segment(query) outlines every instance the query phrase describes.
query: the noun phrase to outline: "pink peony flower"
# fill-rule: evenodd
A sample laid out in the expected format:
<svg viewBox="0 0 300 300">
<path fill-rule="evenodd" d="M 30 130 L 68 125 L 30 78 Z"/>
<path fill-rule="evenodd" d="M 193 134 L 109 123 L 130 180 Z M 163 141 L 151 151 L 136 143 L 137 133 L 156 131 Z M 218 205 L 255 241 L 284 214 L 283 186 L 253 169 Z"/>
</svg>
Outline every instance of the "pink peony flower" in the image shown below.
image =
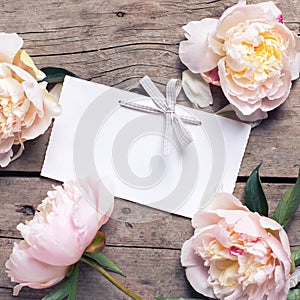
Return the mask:
<svg viewBox="0 0 300 300">
<path fill-rule="evenodd" d="M 45 74 L 37 69 L 29 55 L 22 49 L 23 41 L 17 34 L 12 34 L 0 33 L 0 41 L 1 45 L 0 54 L 0 166 L 7 166 L 11 160 L 13 154 L 12 149 L 13 144 L 21 144 L 19 156 L 23 148 L 23 141 L 33 139 L 44 133 L 49 126 L 53 117 L 59 114 L 60 110 L 57 98 L 46 90 L 47 82 L 38 83 L 38 81 L 44 78 Z"/>
<path fill-rule="evenodd" d="M 19 284 L 14 287 L 14 295 L 18 295 L 22 287 L 27 286 L 31 288 L 37 289 L 41 289 L 50 287 L 61 281 L 66 275 L 68 271 L 68 266 L 56 266 L 50 265 L 35 259 L 27 252 L 30 247 L 25 241 L 21 241 L 19 244 L 15 243 L 10 259 L 6 263 L 7 272 L 12 282 L 18 282 Z"/>
<path fill-rule="evenodd" d="M 84 181 L 70 181 L 65 183 L 63 187 L 59 186 L 52 191 L 48 191 L 48 197 L 44 199 L 38 207 L 33 219 L 24 224 L 20 224 L 16 227 L 21 233 L 25 241 L 15 245 L 13 252 L 6 264 L 9 275 L 14 282 L 19 282 L 15 289 L 16 295 L 23 286 L 28 286 L 34 288 L 44 288 L 54 284 L 63 279 L 69 266 L 79 261 L 83 253 L 93 240 L 101 226 L 106 223 L 112 211 L 114 202 L 112 195 L 105 190 L 101 183 L 90 180 Z"/>
<path fill-rule="evenodd" d="M 191 22 L 184 26 L 187 40 L 180 43 L 179 56 L 183 63 L 194 73 L 201 73 L 206 81 L 213 84 L 220 85 L 225 95 L 241 119 L 247 121 L 254 121 L 267 117 L 267 112 L 276 108 L 286 100 L 290 92 L 291 82 L 299 77 L 300 63 L 300 39 L 284 25 L 281 11 L 271 1 L 246 6 L 246 1 L 239 0 L 238 4 L 226 10 L 219 19 L 206 18 L 196 22 Z"/>
<path fill-rule="evenodd" d="M 229 300 L 242 299 L 279 300 L 286 299 L 290 285 L 291 257 L 288 238 L 281 225 L 271 219 L 250 211 L 233 196 L 229 194 L 219 193 L 207 207 L 196 214 L 192 221 L 195 232 L 192 238 L 185 242 L 182 249 L 181 259 L 182 265 L 186 267 L 186 276 L 195 290 L 208 297 Z"/>
</svg>

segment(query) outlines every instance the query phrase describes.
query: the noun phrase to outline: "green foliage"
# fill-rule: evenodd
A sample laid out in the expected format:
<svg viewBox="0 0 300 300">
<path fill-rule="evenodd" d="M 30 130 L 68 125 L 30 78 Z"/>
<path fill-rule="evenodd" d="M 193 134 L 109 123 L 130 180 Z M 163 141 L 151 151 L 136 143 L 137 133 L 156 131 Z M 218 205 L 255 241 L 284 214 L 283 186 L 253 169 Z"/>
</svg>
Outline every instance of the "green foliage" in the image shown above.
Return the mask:
<svg viewBox="0 0 300 300">
<path fill-rule="evenodd" d="M 42 298 L 42 300 L 62 300 L 66 298 L 67 296 L 67 300 L 76 300 L 77 298 L 77 293 L 78 273 L 78 263 L 74 264 L 76 265 L 73 265 L 71 270 L 67 278 L 60 284 L 51 292 L 49 294 Z"/>
<path fill-rule="evenodd" d="M 293 261 L 295 265 L 295 266 L 299 266 L 300 264 L 300 250 L 295 250 L 291 252 Z"/>
<path fill-rule="evenodd" d="M 299 170 L 298 178 L 296 183 L 293 188 L 289 190 L 284 194 L 275 211 L 273 218 L 275 220 L 280 224 L 286 229 L 290 222 L 293 216 L 297 209 L 300 202 L 300 172 Z"/>
<path fill-rule="evenodd" d="M 45 67 L 40 70 L 46 74 L 46 77 L 41 81 L 46 81 L 49 83 L 61 83 L 63 82 L 66 75 L 79 78 L 77 75 L 63 68 L 55 67 Z"/>
<path fill-rule="evenodd" d="M 91 259 L 98 263 L 99 265 L 108 270 L 114 272 L 123 276 L 125 276 L 125 275 L 122 270 L 121 270 L 107 257 L 102 253 L 100 252 L 93 253 L 89 253 L 85 252 L 82 256 L 90 260 Z"/>
<path fill-rule="evenodd" d="M 300 289 L 291 289 L 289 292 L 287 299 L 288 300 L 299 300 L 300 298 Z"/>
<path fill-rule="evenodd" d="M 261 182 L 259 174 L 259 171 L 260 165 L 252 172 L 247 181 L 246 188 L 246 196 L 245 203 L 248 208 L 253 212 L 257 212 L 261 215 L 268 216 L 268 205 L 264 191 Z"/>
</svg>

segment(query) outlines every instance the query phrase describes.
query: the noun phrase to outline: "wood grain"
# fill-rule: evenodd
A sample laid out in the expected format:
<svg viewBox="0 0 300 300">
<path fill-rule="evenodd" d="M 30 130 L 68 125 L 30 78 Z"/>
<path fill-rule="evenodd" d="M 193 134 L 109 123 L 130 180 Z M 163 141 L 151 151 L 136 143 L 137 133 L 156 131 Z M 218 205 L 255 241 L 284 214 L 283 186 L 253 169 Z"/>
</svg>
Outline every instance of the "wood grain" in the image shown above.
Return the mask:
<svg viewBox="0 0 300 300">
<path fill-rule="evenodd" d="M 151 2 L 135 0 L 125 1 L 121 0 L 115 1 L 7 1 L 3 3 L 2 22 L 0 30 L 18 32 L 24 39 L 24 47 L 34 58 L 39 67 L 51 65 L 65 67 L 82 77 L 97 82 L 125 89 L 131 89 L 139 93 L 138 80 L 147 73 L 162 89 L 170 78 L 180 78 L 184 67 L 180 62 L 178 55 L 179 42 L 185 38 L 181 26 L 192 20 L 199 20 L 205 17 L 219 17 L 226 8 L 233 5 L 235 1 L 183 1 L 176 0 L 168 1 L 156 0 Z M 300 149 L 299 138 L 295 133 L 300 130 L 299 118 L 300 108 L 298 98 L 300 90 L 300 82 L 295 82 L 289 98 L 284 105 L 272 112 L 267 120 L 252 132 L 239 175 L 248 176 L 255 166 L 262 162 L 261 175 L 268 177 L 296 177 L 299 166 Z M 27 142 L 24 156 L 10 165 L 6 170 L 15 171 L 40 172 L 46 149 L 49 133 L 32 142 Z M 299 35 L 299 24 L 300 7 L 297 0 L 275 1 L 283 12 L 286 24 Z M 214 111 L 225 105 L 226 101 L 220 89 L 216 87 L 213 89 L 215 100 Z M 256 3 L 261 2 L 257 0 L 248 3 Z M 15 11 L 19 13 L 12 16 Z"/>
<path fill-rule="evenodd" d="M 171 295 L 175 297 L 196 297 L 196 293 L 191 290 L 185 278 L 184 270 L 180 264 L 180 250 L 158 249 L 132 248 L 114 247 L 107 247 L 104 252 L 112 260 L 121 268 L 127 276 L 126 278 L 115 274 L 115 276 L 120 282 L 146 300 L 153 300 L 155 296 L 162 296 L 167 297 Z M 78 299 L 129 299 L 109 282 L 100 274 L 91 268 L 81 264 L 79 275 Z M 6 291 L 0 291 L 0 299 L 16 299 L 11 296 L 13 284 L 9 279 L 4 272 L 0 272 L 0 287 Z M 40 299 L 45 295 L 51 291 L 51 289 L 43 290 L 33 290 L 28 288 L 24 288 L 17 299 Z M 16 240 L 6 239 L 0 239 L 1 255 L 0 260 L 1 266 L 4 265 L 13 245 Z"/>
<path fill-rule="evenodd" d="M 145 299 L 153 299 L 154 295 L 180 297 L 196 297 L 184 276 L 184 270 L 180 265 L 180 250 L 183 242 L 191 236 L 193 232 L 189 219 L 162 212 L 123 200 L 117 199 L 112 217 L 102 229 L 107 233 L 107 246 L 105 250 L 106 255 L 116 262 L 126 272 L 127 278 L 117 278 Z M 9 255 L 14 241 L 18 242 L 20 235 L 14 227 L 19 223 L 31 219 L 34 209 L 45 196 L 47 191 L 54 182 L 47 179 L 29 178 L 1 177 L 1 185 L 7 187 L 2 195 L 3 202 L 0 217 L 0 246 L 1 252 L 0 265 L 2 266 L 0 274 L 0 299 L 11 299 L 11 289 L 13 285 L 5 275 L 3 267 Z M 78 299 L 98 299 L 99 293 L 108 299 L 127 299 L 116 289 L 100 275 L 86 267 L 81 267 Z M 270 214 L 272 214 L 280 198 L 287 189 L 291 188 L 291 184 L 263 184 L 270 204 Z M 300 221 L 300 212 L 298 211 L 295 216 L 288 231 L 292 248 L 300 248 L 300 230 L 298 225 Z M 21 294 L 21 299 L 39 299 L 50 290 L 41 291 L 25 289 Z M 243 199 L 245 184 L 241 183 L 236 186 L 235 194 L 238 198 Z"/>
<path fill-rule="evenodd" d="M 237 0 L 152 0 L 109 0 L 22 0 L 16 1 L 9 0 L 1 2 L 1 18 L 0 31 L 9 32 L 18 32 L 24 40 L 24 48 L 32 56 L 38 67 L 57 66 L 66 68 L 88 80 L 139 93 L 144 93 L 138 83 L 139 79 L 147 73 L 163 91 L 169 78 L 180 78 L 185 67 L 180 61 L 178 55 L 179 44 L 184 38 L 184 33 L 181 27 L 190 21 L 207 17 L 218 18 L 225 9 L 235 4 Z M 199 298 L 186 281 L 183 269 L 180 265 L 180 250 L 183 242 L 194 233 L 189 219 L 155 210 L 121 199 L 116 199 L 114 212 L 111 219 L 102 229 L 107 232 L 107 246 L 104 252 L 117 263 L 127 274 L 127 278 L 117 277 L 120 281 L 147 300 L 158 296 Z M 299 105 L 300 81 L 296 81 L 293 85 L 289 98 L 282 106 L 270 113 L 269 118 L 252 131 L 239 174 L 241 182 L 236 185 L 235 194 L 240 200 L 244 198 L 245 179 L 258 164 L 262 162 L 261 173 L 269 203 L 271 215 L 284 192 L 291 187 L 300 166 Z M 0 299 L 12 299 L 12 284 L 6 276 L 4 264 L 8 257 L 14 242 L 19 242 L 20 236 L 15 225 L 31 218 L 35 209 L 52 185 L 59 183 L 39 177 L 51 129 L 33 141 L 26 142 L 23 156 L 6 168 L 0 170 L 0 198 L 1 202 L 0 221 Z M 99 274 L 81 265 L 78 299 L 128 299 Z M 300 34 L 300 9 L 299 0 L 274 1 L 282 10 L 286 25 L 297 34 Z M 292 248 L 300 248 L 300 212 L 297 211 L 288 231 Z M 213 113 L 227 104 L 221 89 L 213 86 L 214 105 L 206 110 Z M 18 299 L 41 299 L 49 290 L 33 290 L 25 288 Z M 179 97 L 180 104 L 191 106 L 182 93 Z M 260 0 L 254 0 L 247 3 L 260 3 Z"/>
<path fill-rule="evenodd" d="M 111 246 L 146 247 L 173 249 L 179 250 L 184 242 L 192 235 L 193 231 L 191 224 L 190 219 L 170 214 L 121 199 L 116 199 L 114 211 L 110 220 L 103 228 L 107 235 L 107 244 Z M 1 180 L 1 185 L 6 187 L 1 196 L 3 200 L 2 208 L 0 214 L 0 236 L 4 238 L 20 238 L 20 234 L 16 229 L 16 225 L 32 218 L 34 211 L 37 206 L 46 196 L 47 191 L 52 189 L 53 181 L 47 179 L 33 178 L 26 178 L 4 177 Z M 290 184 L 264 184 L 266 194 L 270 205 L 270 215 L 272 215 L 278 203 L 285 191 L 293 186 Z M 297 211 L 289 229 L 289 234 L 292 246 L 300 246 L 300 229 L 298 225 L 300 221 L 300 211 Z M 244 200 L 245 183 L 238 183 L 234 193 L 239 199 Z"/>
</svg>

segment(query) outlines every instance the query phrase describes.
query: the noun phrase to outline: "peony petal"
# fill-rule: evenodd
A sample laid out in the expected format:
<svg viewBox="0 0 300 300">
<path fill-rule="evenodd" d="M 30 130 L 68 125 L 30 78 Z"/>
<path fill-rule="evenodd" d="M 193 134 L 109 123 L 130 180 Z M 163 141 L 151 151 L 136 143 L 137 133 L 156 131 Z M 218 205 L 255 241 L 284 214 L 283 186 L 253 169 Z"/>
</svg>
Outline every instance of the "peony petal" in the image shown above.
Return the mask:
<svg viewBox="0 0 300 300">
<path fill-rule="evenodd" d="M 8 151 L 3 153 L 0 153 L 0 165 L 1 167 L 5 167 L 10 163 L 11 159 L 11 158 L 13 155 L 13 151 L 11 150 Z"/>
<path fill-rule="evenodd" d="M 28 286 L 32 288 L 39 289 L 49 287 L 57 283 L 63 279 L 66 275 L 68 267 L 60 267 L 49 265 L 35 259 L 29 254 L 28 249 L 31 247 L 24 241 L 22 241 L 18 244 L 15 243 L 11 256 L 5 265 L 7 269 L 8 276 L 11 277 L 11 281 L 21 283 L 14 288 L 14 295 L 17 295 L 23 286 Z"/>
<path fill-rule="evenodd" d="M 89 229 L 84 236 L 79 236 L 79 243 L 83 245 L 89 245 L 93 239 L 95 235 L 95 233 L 102 225 L 106 223 L 108 219 L 112 212 L 114 204 L 114 199 L 113 195 L 106 191 L 104 185 L 99 181 L 88 179 L 88 181 L 82 181 L 77 182 L 78 188 L 81 194 L 81 199 L 77 201 L 72 214 L 73 221 L 75 226 L 79 228 L 87 228 Z M 82 214 L 82 211 L 88 211 L 88 207 L 86 206 L 90 206 L 89 213 Z M 95 230 L 92 228 L 95 227 Z"/>
<path fill-rule="evenodd" d="M 14 285 L 13 292 L 13 296 L 18 296 L 19 294 L 19 293 L 24 286 L 26 286 L 26 284 L 19 284 L 15 286 Z"/>
<path fill-rule="evenodd" d="M 209 47 L 208 40 L 208 35 L 215 31 L 218 20 L 216 19 L 207 18 L 200 21 L 196 21 L 190 22 L 186 25 L 182 27 L 186 32 L 187 41 L 181 41 L 179 49 L 179 56 L 182 62 L 194 73 L 201 73 L 206 72 L 216 67 L 218 60 L 222 57 L 217 54 Z"/>
<path fill-rule="evenodd" d="M 250 101 L 254 103 L 247 102 L 244 100 L 239 99 L 239 97 L 229 93 L 228 90 L 226 90 L 227 83 L 221 79 L 222 90 L 225 95 L 227 99 L 236 109 L 240 111 L 240 113 L 244 115 L 245 116 L 249 116 L 255 113 L 261 107 L 262 99 L 256 99 L 256 101 Z"/>
<path fill-rule="evenodd" d="M 81 243 L 84 237 L 87 233 L 87 229 L 78 228 L 72 221 L 71 215 L 72 213 L 72 206 L 64 210 L 63 214 L 60 214 L 52 218 L 48 218 L 49 224 L 45 224 L 28 227 L 28 225 L 20 224 L 16 227 L 21 233 L 23 237 L 31 246 L 28 251 L 29 254 L 36 259 L 47 264 L 58 266 L 68 266 L 78 261 L 86 247 Z M 91 217 L 91 222 L 97 225 L 97 221 L 86 209 L 82 212 Z M 90 229 L 94 230 L 95 235 L 97 230 L 96 226 Z"/>
<path fill-rule="evenodd" d="M 225 40 L 223 32 L 220 35 L 219 29 L 217 29 L 221 26 L 219 25 L 220 21 L 226 20 L 228 17 L 229 16 L 230 18 L 230 14 L 235 11 L 237 7 L 242 7 L 246 6 L 244 2 L 243 4 L 244 0 L 242 3 L 239 3 L 226 9 L 223 13 L 221 17 L 219 18 L 216 30 L 216 34 L 217 38 L 224 40 Z M 227 31 L 226 29 L 225 33 Z M 231 26 L 228 28 L 229 29 Z"/>
<path fill-rule="evenodd" d="M 210 88 L 208 83 L 204 80 L 200 74 L 195 74 L 188 70 L 187 70 L 182 73 L 182 87 L 188 99 L 193 103 L 201 108 L 203 108 L 213 104 L 213 100 Z"/>
<path fill-rule="evenodd" d="M 186 240 L 182 247 L 181 254 L 181 262 L 182 266 L 187 267 L 191 267 L 199 265 L 204 264 L 204 262 L 200 256 L 195 254 L 195 250 L 193 249 L 191 240 Z"/>
<path fill-rule="evenodd" d="M 291 275 L 290 280 L 290 288 L 292 288 L 296 286 L 300 281 L 300 267 L 296 267 L 296 268 L 293 274 Z"/>
<path fill-rule="evenodd" d="M 207 296 L 224 300 L 247 299 L 282 300 L 286 298 L 290 281 L 290 270 L 291 264 L 290 249 L 287 235 L 279 224 L 273 220 L 261 216 L 257 213 L 251 212 L 230 194 L 220 193 L 214 197 L 210 209 L 200 210 L 193 218 L 193 225 L 200 226 L 195 229 L 194 236 L 183 244 L 181 259 L 183 265 L 188 267 L 186 273 L 188 279 L 195 290 Z M 216 219 L 216 214 L 220 217 Z"/>
<path fill-rule="evenodd" d="M 248 286 L 247 289 L 247 294 L 251 295 L 252 299 L 260 299 L 277 300 L 281 300 L 276 298 L 277 296 L 274 292 L 275 290 L 274 285 L 273 278 L 267 278 L 267 279 L 263 284 L 258 286 L 256 285 Z M 268 291 L 268 296 L 266 296 L 266 291 Z M 248 296 L 246 299 L 248 300 Z"/>
<path fill-rule="evenodd" d="M 236 121 L 241 121 L 250 125 L 252 129 L 256 127 L 261 124 L 262 120 L 263 119 L 265 114 L 267 118 L 267 113 L 263 113 L 256 116 L 255 114 L 252 119 L 252 115 L 248 116 L 245 116 L 240 113 L 232 104 L 228 104 L 227 106 L 216 112 L 216 114 Z M 260 117 L 261 115 L 261 119 Z"/>
<path fill-rule="evenodd" d="M 234 292 L 228 296 L 224 297 L 224 300 L 249 300 L 248 296 L 243 296 L 242 293 L 243 295 L 243 290 L 241 286 L 237 286 L 239 287 L 235 288 Z M 257 298 L 257 300 L 260 299 L 258 300 L 263 300 L 263 298 Z"/>
<path fill-rule="evenodd" d="M 252 122 L 253 123 L 252 128 L 255 127 L 261 123 L 261 120 L 266 119 L 268 116 L 268 114 L 260 109 L 258 109 L 251 114 L 249 115 L 243 115 L 236 107 L 232 106 L 236 114 L 240 120 L 248 122 Z"/>
<path fill-rule="evenodd" d="M 98 180 L 94 180 L 93 178 L 89 178 L 85 180 L 78 180 L 72 187 L 77 186 L 82 194 L 88 199 L 91 206 L 95 209 L 98 214 L 99 222 L 99 227 L 106 223 L 111 214 L 113 210 L 114 204 L 114 199 L 112 191 L 114 190 L 113 183 L 110 178 L 102 178 Z M 67 192 L 69 191 L 71 181 L 64 184 L 64 187 Z"/>
<path fill-rule="evenodd" d="M 272 16 L 274 18 L 271 14 L 268 15 L 269 11 L 262 7 L 258 5 L 246 5 L 248 6 L 240 5 L 236 5 L 227 9 L 220 18 L 216 28 L 216 32 L 217 37 L 225 40 L 227 31 L 232 27 L 242 22 L 247 21 L 259 19 L 265 19 L 269 20 Z"/>
<path fill-rule="evenodd" d="M 56 116 L 60 115 L 61 111 L 61 108 L 59 104 L 58 103 L 59 99 L 58 92 L 55 88 L 54 92 L 48 92 L 46 88 L 47 84 L 46 82 L 41 82 L 39 84 L 41 88 L 44 92 L 43 99 L 44 108 L 45 112 L 46 113 L 52 116 Z"/>
<path fill-rule="evenodd" d="M 275 102 L 279 99 L 285 98 L 286 94 L 288 95 L 290 91 L 292 83 L 291 82 L 291 75 L 290 71 L 286 68 L 284 72 L 283 71 L 284 75 L 279 79 L 280 81 L 280 83 L 278 88 L 275 93 L 270 92 L 267 97 L 271 100 L 271 101 L 268 102 Z M 275 104 L 271 105 L 274 106 L 275 106 Z"/>
<path fill-rule="evenodd" d="M 220 86 L 220 80 L 218 72 L 218 67 L 215 68 L 207 72 L 203 73 L 201 73 L 201 75 L 206 82 L 215 85 Z"/>
<path fill-rule="evenodd" d="M 275 5 L 273 1 L 270 1 L 266 2 L 262 2 L 255 5 L 263 9 L 266 16 L 272 16 L 274 20 L 278 20 L 281 15 L 282 17 L 282 13 L 280 9 Z"/>
<path fill-rule="evenodd" d="M 33 61 L 30 56 L 29 56 L 25 50 L 19 50 L 17 54 L 14 59 L 13 64 L 26 71 L 32 75 L 36 80 L 42 80 L 46 75 L 36 67 Z"/>
<path fill-rule="evenodd" d="M 12 148 L 14 141 L 14 137 L 9 137 L 11 138 L 8 138 L 0 140 L 0 154 L 6 153 L 6 152 L 10 151 L 11 147 Z"/>
<path fill-rule="evenodd" d="M 280 231 L 279 229 L 279 238 L 282 244 L 282 246 L 288 257 L 290 257 L 291 256 L 290 247 L 289 239 L 287 235 L 287 234 L 283 228 L 282 227 Z"/>
<path fill-rule="evenodd" d="M 18 67 L 11 64 L 5 63 L 5 65 L 13 71 L 23 80 L 22 84 L 24 91 L 27 96 L 27 97 L 34 105 L 37 109 L 39 113 L 39 116 L 42 117 L 43 115 L 43 100 L 42 102 L 43 91 L 40 86 L 37 82 L 34 77 L 33 77 L 27 72 Z"/>
<path fill-rule="evenodd" d="M 245 234 L 252 237 L 263 238 L 268 238 L 268 235 L 266 231 L 261 226 L 259 222 L 259 220 L 260 216 L 256 214 L 251 213 L 247 214 L 241 215 L 240 219 L 237 221 L 234 227 L 234 230 L 239 233 Z M 227 222 L 227 217 L 226 220 Z"/>
<path fill-rule="evenodd" d="M 258 100 L 256 103 L 252 104 L 244 101 L 242 101 L 236 96 L 235 96 L 228 92 L 233 89 L 234 83 L 231 79 L 230 81 L 230 75 L 227 76 L 227 73 L 225 65 L 225 60 L 221 59 L 218 64 L 219 70 L 220 81 L 222 89 L 223 92 L 230 103 L 239 110 L 242 114 L 247 116 L 253 114 L 256 110 L 260 108 L 261 103 L 262 102 Z M 238 85 L 237 88 L 239 88 Z"/>
<path fill-rule="evenodd" d="M 53 117 L 58 115 L 61 111 L 57 98 L 50 93 L 48 93 L 44 88 L 43 104 L 44 102 L 44 113 L 43 117 L 40 117 L 36 116 L 35 120 L 31 125 L 30 123 L 30 127 L 24 128 L 22 131 L 22 138 L 26 139 L 27 140 L 33 139 L 42 134 L 48 129 L 51 123 Z"/>
<path fill-rule="evenodd" d="M 60 99 L 60 97 L 63 85 L 62 83 L 57 83 L 50 91 L 50 93 L 56 97 L 58 99 Z"/>
<path fill-rule="evenodd" d="M 95 208 L 84 198 L 77 201 L 75 205 L 73 206 L 73 210 L 71 216 L 74 227 L 78 230 L 78 235 L 77 239 L 78 247 L 81 251 L 85 249 L 93 240 L 99 228 L 98 223 L 97 210 L 96 212 Z M 86 212 L 82 215 L 83 210 Z M 78 260 L 81 257 L 79 256 Z"/>
<path fill-rule="evenodd" d="M 296 51 L 295 58 L 290 64 L 290 69 L 292 77 L 292 80 L 297 80 L 295 79 L 299 78 L 300 68 L 300 37 L 299 37 L 294 33 L 295 40 L 296 44 Z"/>
<path fill-rule="evenodd" d="M 213 292 L 213 290 L 208 284 L 208 268 L 206 267 L 202 264 L 194 267 L 190 267 L 186 269 L 186 276 L 188 280 L 192 286 L 197 292 L 202 294 L 207 297 L 214 298 L 215 298 L 215 296 Z"/>
<path fill-rule="evenodd" d="M 219 209 L 220 210 L 241 210 L 246 212 L 250 211 L 235 197 L 231 194 L 227 193 L 217 193 L 209 204 L 204 210 L 207 211 L 211 211 Z"/>
<path fill-rule="evenodd" d="M 270 234 L 269 233 L 269 237 L 266 241 L 272 250 L 274 254 L 274 257 L 278 258 L 283 263 L 285 268 L 286 276 L 289 274 L 291 266 L 291 262 L 289 248 L 288 249 L 284 249 L 282 243 L 277 238 Z"/>
<path fill-rule="evenodd" d="M 226 55 L 226 51 L 224 49 L 224 41 L 216 37 L 216 33 L 210 33 L 208 36 L 208 40 L 209 48 L 211 48 L 212 49 L 214 53 L 219 54 L 217 55 L 222 56 Z"/>
<path fill-rule="evenodd" d="M 11 77 L 7 77 L 9 78 L 4 78 L 0 79 L 0 92 L 2 97 L 11 97 L 11 99 L 13 103 L 17 103 L 19 101 L 24 99 L 24 91 L 21 84 L 15 79 Z"/>
<path fill-rule="evenodd" d="M 274 220 L 263 216 L 259 219 L 259 221 L 261 225 L 262 226 L 267 229 L 272 229 L 270 230 L 277 231 L 282 230 L 282 226 Z"/>
<path fill-rule="evenodd" d="M 60 186 L 55 188 L 55 190 L 48 193 L 48 198 L 44 199 L 41 205 L 38 206 L 38 211 L 34 216 L 32 220 L 25 224 L 20 224 L 16 227 L 30 246 L 28 252 L 32 257 L 45 263 L 57 266 L 67 266 L 73 264 L 79 260 L 86 247 L 90 244 L 99 228 L 107 219 L 111 212 L 113 204 L 113 198 L 111 195 L 110 204 L 102 189 L 102 185 L 98 183 L 84 182 L 79 183 L 74 181 L 65 182 L 65 189 Z"/>
<path fill-rule="evenodd" d="M 290 93 L 290 88 L 288 88 L 285 92 L 285 94 L 281 97 L 277 99 L 273 100 L 269 100 L 266 98 L 263 99 L 261 105 L 260 109 L 264 112 L 267 112 L 276 108 L 281 105 L 281 104 L 285 102 L 285 101 L 288 97 Z M 291 88 L 291 84 L 290 82 L 290 86 Z"/>
<path fill-rule="evenodd" d="M 6 33 L 0 33 L 0 43 L 1 47 L 0 54 L 0 61 L 3 62 L 12 63 L 14 57 L 21 48 L 23 45 L 23 40 L 15 33 L 10 34 Z"/>
<path fill-rule="evenodd" d="M 277 265 L 275 268 L 274 274 L 275 284 L 276 284 L 275 287 L 276 294 L 278 294 L 283 288 L 284 290 L 285 283 L 286 285 L 286 280 L 285 275 L 283 269 L 281 265 Z M 279 299 L 283 299 L 285 298 L 281 298 Z"/>
<path fill-rule="evenodd" d="M 0 78 L 8 78 L 12 76 L 12 73 L 10 69 L 6 67 L 3 63 L 0 63 Z"/>
<path fill-rule="evenodd" d="M 230 232 L 223 226 L 219 224 L 217 224 L 214 228 L 214 232 L 215 238 L 223 247 L 228 248 L 231 246 L 232 240 L 230 236 Z"/>
<path fill-rule="evenodd" d="M 203 228 L 210 225 L 215 224 L 220 220 L 220 218 L 215 211 L 208 212 L 203 210 L 199 210 L 194 216 L 192 220 L 192 226 L 195 228 Z"/>
<path fill-rule="evenodd" d="M 292 80 L 295 80 L 299 78 L 300 68 L 300 53 L 299 51 L 296 55 L 295 59 L 291 64 L 291 70 Z"/>
<path fill-rule="evenodd" d="M 21 231 L 22 235 L 32 247 L 28 250 L 29 254 L 38 260 L 50 265 L 61 266 L 68 266 L 77 262 L 85 249 L 90 243 L 98 230 L 98 225 L 95 213 L 86 206 L 83 210 L 82 205 L 80 206 L 82 214 L 90 217 L 89 226 L 91 227 L 83 227 L 78 226 L 72 216 L 73 210 L 72 206 L 67 209 L 64 213 L 54 217 L 49 224 L 44 224 L 39 231 L 37 226 L 34 230 L 26 230 L 22 224 L 16 228 Z"/>
<path fill-rule="evenodd" d="M 275 291 L 276 292 L 277 300 L 286 299 L 287 299 L 287 298 L 289 291 L 289 281 L 286 281 L 284 287 L 284 288 L 277 292 Z M 272 300 L 275 298 L 273 297 L 274 298 L 269 297 L 268 300 Z"/>
</svg>

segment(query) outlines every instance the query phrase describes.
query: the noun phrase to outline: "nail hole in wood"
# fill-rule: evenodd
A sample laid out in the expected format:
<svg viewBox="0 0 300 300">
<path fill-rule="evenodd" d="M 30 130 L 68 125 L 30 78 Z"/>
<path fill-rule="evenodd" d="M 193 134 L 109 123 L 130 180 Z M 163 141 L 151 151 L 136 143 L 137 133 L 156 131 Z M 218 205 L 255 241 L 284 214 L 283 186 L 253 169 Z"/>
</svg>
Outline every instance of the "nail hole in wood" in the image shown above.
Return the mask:
<svg viewBox="0 0 300 300">
<path fill-rule="evenodd" d="M 120 11 L 116 13 L 117 17 L 124 17 L 125 13 L 125 12 Z"/>
<path fill-rule="evenodd" d="M 21 213 L 25 215 L 32 215 L 32 217 L 35 213 L 35 208 L 31 205 L 16 205 L 16 207 L 15 211 L 19 213 Z"/>
</svg>

